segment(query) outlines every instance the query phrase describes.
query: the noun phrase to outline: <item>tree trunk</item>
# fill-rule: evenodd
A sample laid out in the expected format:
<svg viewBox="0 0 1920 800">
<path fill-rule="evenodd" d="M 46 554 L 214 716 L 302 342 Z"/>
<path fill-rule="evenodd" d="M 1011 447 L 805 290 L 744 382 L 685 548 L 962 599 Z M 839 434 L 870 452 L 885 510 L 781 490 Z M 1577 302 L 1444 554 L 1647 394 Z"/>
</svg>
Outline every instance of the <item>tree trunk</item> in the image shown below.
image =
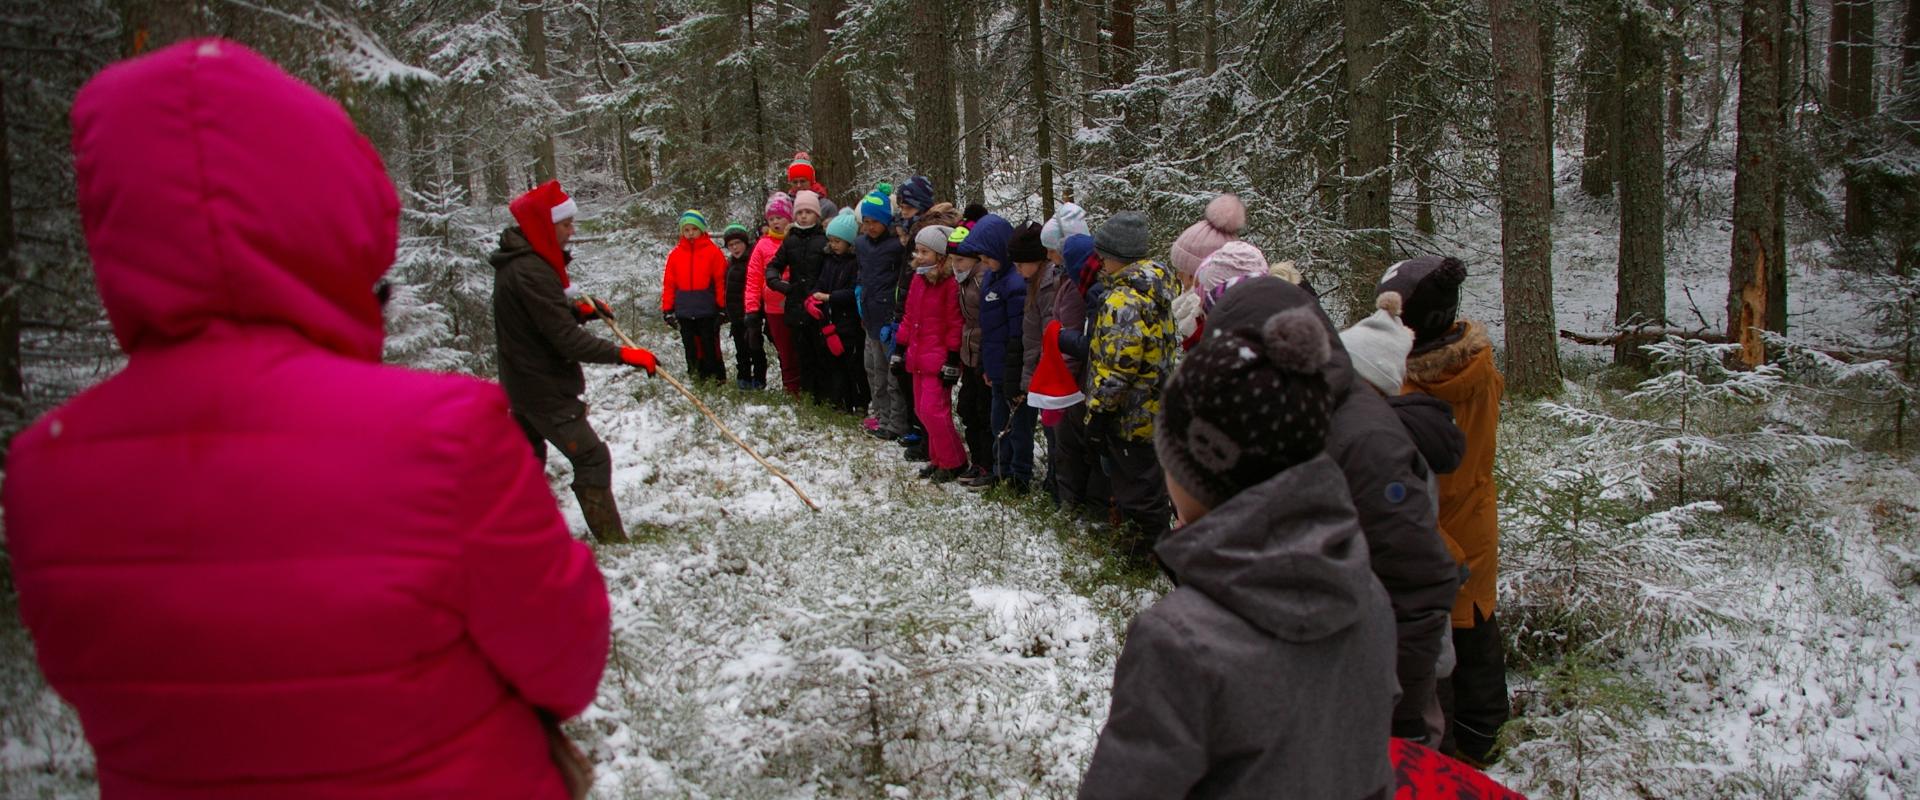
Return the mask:
<svg viewBox="0 0 1920 800">
<path fill-rule="evenodd" d="M 962 207 L 970 200 L 985 201 L 985 127 L 982 121 L 983 111 L 980 97 L 982 93 L 977 91 L 961 91 L 965 148 L 965 191 L 956 189 L 953 195 L 954 203 Z M 962 38 L 966 74 L 970 80 L 980 75 L 979 39 L 980 19 L 975 3 L 961 3 L 965 34 Z"/>
<path fill-rule="evenodd" d="M 1372 0 L 1344 0 L 1348 130 L 1344 174 L 1347 185 L 1345 217 L 1350 236 L 1349 261 L 1343 282 L 1350 322 L 1373 312 L 1374 288 L 1386 269 L 1391 245 L 1391 127 L 1386 102 L 1391 90 L 1383 68 L 1386 10 Z"/>
<path fill-rule="evenodd" d="M 1661 37 L 1668 40 L 1669 45 L 1666 49 L 1669 62 L 1666 115 L 1668 139 L 1680 142 L 1684 130 L 1685 86 L 1687 55 L 1687 42 L 1681 36 Z M 1674 30 L 1680 30 L 1685 23 L 1681 2 L 1671 2 L 1670 24 Z"/>
<path fill-rule="evenodd" d="M 1552 149 L 1545 128 L 1543 73 L 1538 0 L 1489 0 L 1495 75 L 1495 131 L 1498 142 L 1502 225 L 1503 301 L 1506 318 L 1507 384 L 1519 397 L 1537 398 L 1559 395 L 1561 384 L 1553 293 L 1549 167 Z"/>
<path fill-rule="evenodd" d="M 1779 121 L 1780 152 L 1784 160 L 1795 119 L 1791 111 L 1803 98 L 1803 87 L 1811 88 L 1805 73 L 1811 60 L 1808 0 L 1798 0 L 1800 13 L 1797 19 L 1789 6 L 1794 0 L 1779 0 L 1782 29 L 1776 42 L 1776 70 L 1780 80 Z M 1767 326 L 1770 331 L 1785 336 L 1788 332 L 1788 296 L 1790 288 L 1787 278 L 1786 239 L 1786 171 L 1783 160 L 1782 168 L 1775 172 L 1773 195 L 1780 199 L 1775 208 L 1772 249 L 1767 258 L 1768 291 Z M 1801 70 L 1801 77 L 1793 79 L 1796 69 Z"/>
<path fill-rule="evenodd" d="M 410 111 L 407 117 L 407 144 L 406 157 L 408 173 L 407 187 L 415 194 L 426 194 L 435 190 L 439 178 L 434 134 L 435 124 L 431 110 L 423 106 Z M 402 205 L 411 205 L 410 201 Z"/>
<path fill-rule="evenodd" d="M 496 147 L 486 155 L 485 174 L 486 203 L 497 206 L 507 204 L 511 198 L 511 183 L 509 174 L 507 156 Z"/>
<path fill-rule="evenodd" d="M 460 194 L 460 204 L 470 204 L 475 196 L 473 190 L 473 171 L 469 153 L 470 142 L 467 131 L 462 130 L 443 138 L 444 145 L 449 155 L 450 171 L 453 188 Z"/>
<path fill-rule="evenodd" d="M 1833 115 L 1843 118 L 1849 114 L 1854 106 L 1848 93 L 1853 85 L 1849 75 L 1852 63 L 1848 53 L 1852 37 L 1851 11 L 1854 5 L 1853 0 L 1833 0 L 1831 4 L 1831 24 L 1827 56 L 1828 78 L 1825 104 Z"/>
<path fill-rule="evenodd" d="M 1538 15 L 1539 45 L 1541 72 L 1541 105 L 1543 121 L 1543 133 L 1547 146 L 1548 157 L 1544 166 L 1547 172 L 1548 188 L 1547 198 L 1549 212 L 1555 207 L 1554 187 L 1557 183 L 1553 154 L 1556 141 L 1556 131 L 1557 71 L 1555 67 L 1557 51 L 1558 21 L 1558 10 L 1550 5 L 1535 6 Z"/>
<path fill-rule="evenodd" d="M 765 118 L 765 104 L 759 70 L 761 59 L 758 54 L 759 48 L 756 27 L 755 0 L 743 0 L 745 32 L 748 46 L 755 54 L 749 64 L 749 85 L 752 108 L 757 164 L 763 178 L 767 166 L 774 162 L 769 144 L 768 129 Z"/>
<path fill-rule="evenodd" d="M 113 4 L 121 21 L 121 53 L 128 57 L 160 49 L 172 44 L 209 33 L 209 28 L 201 2 L 172 0 L 119 0 Z"/>
<path fill-rule="evenodd" d="M 952 190 L 959 175 L 956 160 L 958 141 L 957 100 L 948 23 L 951 8 L 947 0 L 917 0 L 909 7 L 912 18 L 911 41 L 915 58 L 909 60 L 914 89 L 913 95 L 914 121 L 908 137 L 908 152 L 911 171 L 926 175 L 942 191 Z"/>
<path fill-rule="evenodd" d="M 1076 45 L 1081 101 L 1082 127 L 1091 127 L 1095 112 L 1092 92 L 1101 87 L 1101 77 L 1108 74 L 1100 63 L 1101 49 L 1099 45 L 1100 32 L 1098 11 L 1093 0 L 1073 0 L 1078 33 Z"/>
<path fill-rule="evenodd" d="M 24 402 L 24 385 L 21 360 L 20 268 L 15 256 L 15 234 L 11 187 L 11 164 L 7 133 L 9 129 L 5 106 L 4 81 L 0 81 L 0 401 L 15 406 Z"/>
<path fill-rule="evenodd" d="M 1184 60 L 1180 46 L 1180 14 L 1177 0 L 1164 0 L 1165 36 L 1169 71 L 1178 71 L 1184 68 Z"/>
<path fill-rule="evenodd" d="M 851 95 L 845 81 L 844 70 L 830 61 L 832 31 L 838 29 L 838 17 L 844 6 L 843 0 L 812 0 L 809 13 L 808 59 L 814 74 L 810 82 L 812 150 L 811 157 L 819 181 L 830 192 L 852 190 L 857 174 L 855 162 Z"/>
<path fill-rule="evenodd" d="M 1847 80 L 1849 84 L 1845 93 L 1850 105 L 1846 116 L 1852 128 L 1843 134 L 1848 142 L 1846 156 L 1850 161 L 1860 156 L 1868 148 L 1866 124 L 1877 112 L 1875 77 L 1877 67 L 1876 18 L 1873 0 L 1854 0 L 1848 17 Z M 1846 167 L 1846 180 L 1844 206 L 1844 229 L 1847 236 L 1868 237 L 1876 232 L 1872 182 L 1857 168 L 1850 163 Z"/>
<path fill-rule="evenodd" d="M 1217 72 L 1219 65 L 1218 34 L 1218 15 L 1217 0 L 1202 0 L 1202 16 L 1204 61 L 1203 63 L 1205 74 L 1211 76 Z"/>
<path fill-rule="evenodd" d="M 1136 0 L 1110 0 L 1110 29 L 1111 33 L 1109 63 L 1111 71 L 1109 85 L 1115 87 L 1128 85 L 1133 81 L 1137 67 L 1135 15 Z"/>
<path fill-rule="evenodd" d="M 1619 260 L 1615 324 L 1629 328 L 1664 324 L 1665 297 L 1664 238 L 1665 187 L 1663 90 L 1665 81 L 1664 48 L 1653 26 L 1658 21 L 1639 11 L 1629 10 L 1622 31 L 1621 70 L 1624 141 L 1621 156 Z M 1615 363 L 1645 364 L 1644 354 L 1632 343 L 1616 344 Z"/>
<path fill-rule="evenodd" d="M 1027 0 L 1026 5 L 1030 50 L 1030 77 L 1034 110 L 1037 115 L 1036 136 L 1040 166 L 1041 194 L 1043 217 L 1051 218 L 1055 204 L 1054 187 L 1054 167 L 1052 159 L 1052 133 L 1050 119 L 1051 101 L 1049 95 L 1040 0 Z"/>
<path fill-rule="evenodd" d="M 1590 18 L 1582 72 L 1585 115 L 1581 185 L 1584 193 L 1595 198 L 1612 196 L 1618 179 L 1618 144 L 1620 136 L 1619 100 L 1620 88 L 1618 73 L 1619 38 L 1618 9 L 1610 0 L 1601 0 Z"/>
<path fill-rule="evenodd" d="M 549 73 L 546 54 L 545 13 L 543 3 L 538 0 L 522 0 L 523 14 L 526 29 L 524 47 L 529 64 L 529 73 L 543 84 L 549 79 Z M 555 143 L 550 121 L 543 120 L 540 125 L 542 132 L 534 144 L 534 183 L 538 184 L 555 179 L 557 172 Z"/>
<path fill-rule="evenodd" d="M 1776 219 L 1780 213 L 1779 149 L 1781 80 L 1778 49 L 1784 8 L 1784 0 L 1742 0 L 1740 71 L 1731 258 L 1728 295 L 1728 337 L 1743 344 L 1742 360 L 1750 367 L 1765 361 L 1765 349 L 1753 329 L 1767 330 L 1771 322 L 1768 317 L 1770 286 L 1767 263 L 1775 249 Z"/>
</svg>

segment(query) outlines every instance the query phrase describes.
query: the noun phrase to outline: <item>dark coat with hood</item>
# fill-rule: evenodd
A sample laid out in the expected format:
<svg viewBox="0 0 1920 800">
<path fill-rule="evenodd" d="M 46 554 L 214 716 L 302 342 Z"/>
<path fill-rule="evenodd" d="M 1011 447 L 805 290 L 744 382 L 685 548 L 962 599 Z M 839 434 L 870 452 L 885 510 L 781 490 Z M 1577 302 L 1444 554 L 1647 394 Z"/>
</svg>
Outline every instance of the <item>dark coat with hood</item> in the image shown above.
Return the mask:
<svg viewBox="0 0 1920 800">
<path fill-rule="evenodd" d="M 778 250 L 765 268 L 767 286 L 785 296 L 784 312 L 789 323 L 809 318 L 803 305 L 813 292 L 825 258 L 826 237 L 824 222 L 808 228 L 792 227 Z"/>
<path fill-rule="evenodd" d="M 750 309 L 746 307 L 745 297 L 751 253 L 751 242 L 747 251 L 736 257 L 729 252 L 724 282 L 725 292 L 724 308 L 726 319 L 732 324 L 741 324 L 748 313 L 759 313 L 759 308 Z"/>
<path fill-rule="evenodd" d="M 1065 239 L 1062 246 L 1064 265 L 1060 287 L 1055 296 L 1054 316 L 1062 323 L 1060 345 L 1064 360 L 1084 391 L 1086 387 L 1088 308 L 1097 308 L 1104 291 L 1098 280 L 1099 266 L 1088 268 L 1087 261 L 1093 257 L 1095 242 L 1090 235 L 1076 234 Z"/>
<path fill-rule="evenodd" d="M 1085 800 L 1192 798 L 1385 798 L 1394 786 L 1386 746 L 1396 689 L 1393 621 L 1386 596 L 1370 571 L 1368 554 L 1338 466 L 1323 453 L 1233 497 L 1196 522 L 1167 535 L 1155 549 L 1165 566 L 1179 577 L 1179 587 L 1133 619 L 1115 671 L 1111 710 L 1078 795 Z"/>
<path fill-rule="evenodd" d="M 532 247 L 518 227 L 504 230 L 497 249 L 488 259 L 496 271 L 492 303 L 499 356 L 500 380 L 514 411 L 535 415 L 568 412 L 578 408 L 585 387 L 581 363 L 620 364 L 619 346 L 586 332 L 581 326 L 588 320 L 577 313 L 568 299 L 557 272 Z"/>
<path fill-rule="evenodd" d="M 1306 305 L 1320 314 L 1331 334 L 1332 355 L 1325 376 L 1339 400 L 1333 416 L 1326 449 L 1343 471 L 1365 535 L 1374 572 L 1390 597 L 1398 629 L 1398 673 L 1404 698 L 1394 717 L 1404 732 L 1426 729 L 1419 716 L 1434 688 L 1434 669 L 1453 608 L 1459 581 L 1457 567 L 1438 530 L 1433 499 L 1413 441 L 1387 401 L 1354 374 L 1351 361 L 1333 325 L 1310 292 L 1278 278 L 1257 276 L 1232 287 L 1214 307 L 1207 325 L 1212 332 L 1259 326 L 1274 313 Z"/>
<path fill-rule="evenodd" d="M 881 329 L 895 320 L 898 301 L 896 289 L 902 277 L 902 265 L 907 256 L 907 248 L 889 230 L 878 239 L 872 239 L 863 234 L 857 234 L 854 243 L 854 254 L 857 264 L 857 280 L 860 291 L 860 316 L 867 336 L 878 340 Z"/>
<path fill-rule="evenodd" d="M 859 327 L 861 323 L 856 280 L 860 269 L 853 253 L 838 255 L 829 252 L 824 255 L 821 270 L 813 291 L 827 293 L 830 297 L 826 305 L 827 322 L 834 324 L 839 334 L 843 336 Z"/>
<path fill-rule="evenodd" d="M 965 251 L 996 260 L 1000 269 L 985 272 L 981 286 L 980 318 L 981 340 L 980 364 L 982 372 L 997 385 L 1018 383 L 1022 352 L 1021 346 L 1022 326 L 1027 290 L 1026 284 L 1007 254 L 1012 232 L 1012 226 L 998 215 L 989 214 L 976 222 L 961 247 Z"/>
</svg>

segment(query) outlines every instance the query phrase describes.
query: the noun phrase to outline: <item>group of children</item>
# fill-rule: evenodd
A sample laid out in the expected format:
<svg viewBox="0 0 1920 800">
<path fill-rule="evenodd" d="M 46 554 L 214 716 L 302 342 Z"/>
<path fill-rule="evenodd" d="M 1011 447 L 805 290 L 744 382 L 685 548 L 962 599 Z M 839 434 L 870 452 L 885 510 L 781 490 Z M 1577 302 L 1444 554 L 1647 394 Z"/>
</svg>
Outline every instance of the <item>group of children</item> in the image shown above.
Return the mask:
<svg viewBox="0 0 1920 800">
<path fill-rule="evenodd" d="M 691 373 L 724 380 L 716 326 L 723 315 L 732 328 L 738 386 L 761 389 L 775 360 L 785 390 L 858 415 L 871 436 L 901 443 L 925 480 L 1023 494 L 1039 489 L 1071 513 L 1125 530 L 1135 557 L 1158 562 L 1179 588 L 1135 620 L 1117 669 L 1112 710 L 1082 796 L 1183 796 L 1198 785 L 1218 796 L 1355 794 L 1390 785 L 1385 747 L 1350 749 L 1348 743 L 1396 738 L 1439 746 L 1471 762 L 1489 762 L 1508 709 L 1493 594 L 1498 542 L 1490 472 L 1502 384 L 1480 325 L 1456 319 L 1465 268 L 1454 258 L 1418 258 L 1396 264 L 1378 281 L 1378 311 L 1341 332 L 1289 262 L 1273 263 L 1245 240 L 1245 207 L 1223 194 L 1173 244 L 1167 264 L 1152 258 L 1148 218 L 1122 211 L 1093 230 L 1083 208 L 1068 202 L 1044 222 L 1014 223 L 975 204 L 957 212 L 924 176 L 876 188 L 851 208 L 834 214 L 802 153 L 788 172 L 794 190 L 767 198 L 763 232 L 728 226 L 721 258 L 698 211 L 682 216 L 682 240 L 668 259 L 662 310 L 682 334 Z M 1274 753 L 1271 718 L 1335 719 L 1324 735 Z M 1046 441 L 1044 461 L 1035 465 L 1036 429 Z M 1262 753 L 1227 765 L 1219 760 L 1242 751 Z"/>
</svg>

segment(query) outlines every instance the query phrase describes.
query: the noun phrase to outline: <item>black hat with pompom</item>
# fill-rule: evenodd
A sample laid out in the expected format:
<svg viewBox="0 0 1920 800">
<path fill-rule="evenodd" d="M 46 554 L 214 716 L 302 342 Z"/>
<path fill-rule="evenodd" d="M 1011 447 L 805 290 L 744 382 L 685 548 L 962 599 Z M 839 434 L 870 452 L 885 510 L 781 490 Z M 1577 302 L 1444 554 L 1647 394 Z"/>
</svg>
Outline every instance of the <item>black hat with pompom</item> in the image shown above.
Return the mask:
<svg viewBox="0 0 1920 800">
<path fill-rule="evenodd" d="M 1299 307 L 1273 314 L 1260 326 L 1217 332 L 1185 356 L 1163 392 L 1162 409 L 1155 428 L 1156 451 L 1167 474 L 1193 497 L 1211 508 L 1293 466 L 1309 461 L 1323 451 L 1336 400 L 1324 374 L 1332 350 L 1326 325 L 1311 308 Z"/>
<path fill-rule="evenodd" d="M 1401 300 L 1401 321 L 1416 332 L 1414 352 L 1423 352 L 1427 347 L 1442 342 L 1455 326 L 1460 299 L 1460 287 L 1466 279 L 1466 269 L 1462 262 L 1452 257 L 1424 256 L 1397 263 L 1390 268 L 1376 287 L 1376 294 L 1382 298 L 1381 308 L 1387 308 L 1385 295 L 1394 294 Z"/>
</svg>

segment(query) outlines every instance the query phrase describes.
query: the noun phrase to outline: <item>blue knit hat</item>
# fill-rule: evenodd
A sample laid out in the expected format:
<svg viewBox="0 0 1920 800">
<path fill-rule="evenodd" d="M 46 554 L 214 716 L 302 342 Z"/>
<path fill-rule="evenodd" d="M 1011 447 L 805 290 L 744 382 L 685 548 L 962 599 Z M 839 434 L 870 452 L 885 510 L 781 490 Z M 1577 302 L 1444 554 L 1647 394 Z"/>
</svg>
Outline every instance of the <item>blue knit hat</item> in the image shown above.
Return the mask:
<svg viewBox="0 0 1920 800">
<path fill-rule="evenodd" d="M 934 187 L 930 179 L 923 175 L 916 175 L 905 182 L 899 189 L 897 195 L 900 202 L 924 213 L 934 205 Z"/>
<path fill-rule="evenodd" d="M 827 224 L 826 233 L 829 237 L 838 238 L 851 244 L 855 241 L 857 225 L 855 216 L 851 210 L 842 210 Z"/>
<path fill-rule="evenodd" d="M 706 218 L 703 213 L 697 210 L 690 209 L 683 212 L 679 219 L 679 225 L 693 225 L 705 232 L 709 230 L 709 226 Z"/>
<path fill-rule="evenodd" d="M 863 219 L 869 219 L 877 221 L 885 225 L 891 225 L 893 220 L 891 196 L 876 190 L 865 196 L 860 204 L 859 216 Z"/>
</svg>

